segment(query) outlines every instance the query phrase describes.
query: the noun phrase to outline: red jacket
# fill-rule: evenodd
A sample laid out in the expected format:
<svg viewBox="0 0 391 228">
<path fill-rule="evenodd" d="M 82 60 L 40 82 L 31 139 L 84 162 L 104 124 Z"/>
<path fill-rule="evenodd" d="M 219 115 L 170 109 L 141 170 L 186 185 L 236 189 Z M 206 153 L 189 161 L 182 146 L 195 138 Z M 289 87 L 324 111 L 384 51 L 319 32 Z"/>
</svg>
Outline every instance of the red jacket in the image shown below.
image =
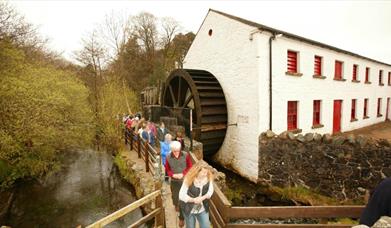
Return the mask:
<svg viewBox="0 0 391 228">
<path fill-rule="evenodd" d="M 130 129 L 132 125 L 132 120 L 129 118 L 126 122 L 126 128 Z"/>
</svg>

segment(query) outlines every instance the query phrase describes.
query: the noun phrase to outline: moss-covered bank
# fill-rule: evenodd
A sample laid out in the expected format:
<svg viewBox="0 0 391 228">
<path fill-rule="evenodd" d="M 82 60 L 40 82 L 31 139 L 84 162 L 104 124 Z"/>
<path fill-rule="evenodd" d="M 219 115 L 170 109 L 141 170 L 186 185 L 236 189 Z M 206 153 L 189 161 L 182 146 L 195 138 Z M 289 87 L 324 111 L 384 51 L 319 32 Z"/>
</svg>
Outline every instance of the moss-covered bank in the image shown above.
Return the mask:
<svg viewBox="0 0 391 228">
<path fill-rule="evenodd" d="M 154 191 L 155 187 L 154 180 L 151 174 L 146 172 L 144 166 L 144 162 L 142 159 L 138 159 L 136 153 L 127 151 L 124 147 L 119 152 L 115 157 L 114 161 L 118 168 L 122 177 L 134 187 L 136 193 L 136 197 L 139 199 L 145 196 Z M 145 212 L 151 211 L 151 205 L 144 207 Z"/>
</svg>

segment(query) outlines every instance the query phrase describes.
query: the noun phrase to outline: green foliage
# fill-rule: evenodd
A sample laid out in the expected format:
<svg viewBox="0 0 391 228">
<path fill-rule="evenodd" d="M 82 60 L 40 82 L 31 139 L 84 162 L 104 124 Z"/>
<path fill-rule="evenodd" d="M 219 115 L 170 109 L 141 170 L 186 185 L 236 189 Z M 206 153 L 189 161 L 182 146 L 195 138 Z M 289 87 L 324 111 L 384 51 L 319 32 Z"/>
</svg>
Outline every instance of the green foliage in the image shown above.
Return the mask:
<svg viewBox="0 0 391 228">
<path fill-rule="evenodd" d="M 91 111 L 87 100 L 88 91 L 82 83 L 70 72 L 62 71 L 50 66 L 43 66 L 31 63 L 25 58 L 21 49 L 13 47 L 11 42 L 0 42 L 0 52 L 1 67 L 0 74 L 0 159 L 5 164 L 9 173 L 0 183 L 2 187 L 8 186 L 13 183 L 16 179 L 30 177 L 38 177 L 58 167 L 56 157 L 58 152 L 78 146 L 88 145 L 91 139 L 90 125 Z"/>
<path fill-rule="evenodd" d="M 137 97 L 133 91 L 126 86 L 121 85 L 116 81 L 113 80 L 105 83 L 100 90 L 101 92 L 99 104 L 100 104 L 100 110 L 98 119 L 97 124 L 99 125 L 100 133 L 100 144 L 104 146 L 108 151 L 113 152 L 118 151 L 121 144 L 121 140 L 123 132 L 121 127 L 122 123 L 122 115 L 129 112 L 126 102 L 126 100 L 128 101 L 130 110 L 134 112 L 138 110 L 138 106 Z"/>
</svg>

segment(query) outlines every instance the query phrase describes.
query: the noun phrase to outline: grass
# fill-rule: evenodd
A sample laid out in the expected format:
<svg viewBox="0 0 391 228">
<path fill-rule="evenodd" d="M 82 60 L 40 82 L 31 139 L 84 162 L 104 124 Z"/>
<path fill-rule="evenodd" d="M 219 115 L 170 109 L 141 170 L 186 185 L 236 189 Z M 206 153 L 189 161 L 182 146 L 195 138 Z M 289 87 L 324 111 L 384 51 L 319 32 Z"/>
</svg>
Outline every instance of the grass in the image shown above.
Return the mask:
<svg viewBox="0 0 391 228">
<path fill-rule="evenodd" d="M 311 205 L 311 206 L 328 205 L 361 205 L 365 204 L 364 200 L 357 200 L 353 201 L 353 200 L 342 201 L 326 196 L 323 195 L 313 190 L 308 189 L 303 187 L 294 187 L 282 188 L 273 186 L 273 187 L 268 188 L 271 189 L 269 190 L 275 193 L 280 194 L 282 198 L 287 199 L 298 202 L 302 204 Z"/>
</svg>

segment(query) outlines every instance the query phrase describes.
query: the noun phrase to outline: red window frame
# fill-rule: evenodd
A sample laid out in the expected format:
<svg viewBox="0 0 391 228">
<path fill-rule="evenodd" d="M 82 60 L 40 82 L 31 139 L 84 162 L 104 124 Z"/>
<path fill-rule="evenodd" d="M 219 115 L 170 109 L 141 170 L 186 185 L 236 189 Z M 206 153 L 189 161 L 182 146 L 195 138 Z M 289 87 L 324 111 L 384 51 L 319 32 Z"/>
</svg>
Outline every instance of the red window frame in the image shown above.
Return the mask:
<svg viewBox="0 0 391 228">
<path fill-rule="evenodd" d="M 351 120 L 355 120 L 356 118 L 356 99 L 352 99 L 351 110 Z"/>
<path fill-rule="evenodd" d="M 391 72 L 388 72 L 388 85 L 391 85 Z"/>
<path fill-rule="evenodd" d="M 287 125 L 288 130 L 296 130 L 297 128 L 297 101 L 288 101 L 287 106 Z"/>
<path fill-rule="evenodd" d="M 334 79 L 342 79 L 342 72 L 343 66 L 343 62 L 341 61 L 336 60 L 335 63 L 335 72 Z"/>
<path fill-rule="evenodd" d="M 320 114 L 321 104 L 321 100 L 314 100 L 313 103 L 313 126 L 320 125 Z"/>
<path fill-rule="evenodd" d="M 298 54 L 297 52 L 288 50 L 287 53 L 287 72 L 293 73 L 297 73 L 298 72 L 297 61 L 298 63 L 297 54 Z"/>
<path fill-rule="evenodd" d="M 369 78 L 370 68 L 368 67 L 366 67 L 365 80 L 365 82 L 369 82 Z"/>
<path fill-rule="evenodd" d="M 365 98 L 364 101 L 364 108 L 363 115 L 364 119 L 366 117 L 368 117 L 368 98 Z"/>
<path fill-rule="evenodd" d="M 377 109 L 377 116 L 381 116 L 381 98 L 378 98 Z"/>
<path fill-rule="evenodd" d="M 383 85 L 383 70 L 379 70 L 379 85 Z"/>
<path fill-rule="evenodd" d="M 320 56 L 316 56 L 315 54 L 314 61 L 314 75 L 321 76 L 322 74 L 322 57 Z"/>
<path fill-rule="evenodd" d="M 353 75 L 352 80 L 357 81 L 357 77 L 358 65 L 354 64 L 353 67 Z"/>
</svg>

